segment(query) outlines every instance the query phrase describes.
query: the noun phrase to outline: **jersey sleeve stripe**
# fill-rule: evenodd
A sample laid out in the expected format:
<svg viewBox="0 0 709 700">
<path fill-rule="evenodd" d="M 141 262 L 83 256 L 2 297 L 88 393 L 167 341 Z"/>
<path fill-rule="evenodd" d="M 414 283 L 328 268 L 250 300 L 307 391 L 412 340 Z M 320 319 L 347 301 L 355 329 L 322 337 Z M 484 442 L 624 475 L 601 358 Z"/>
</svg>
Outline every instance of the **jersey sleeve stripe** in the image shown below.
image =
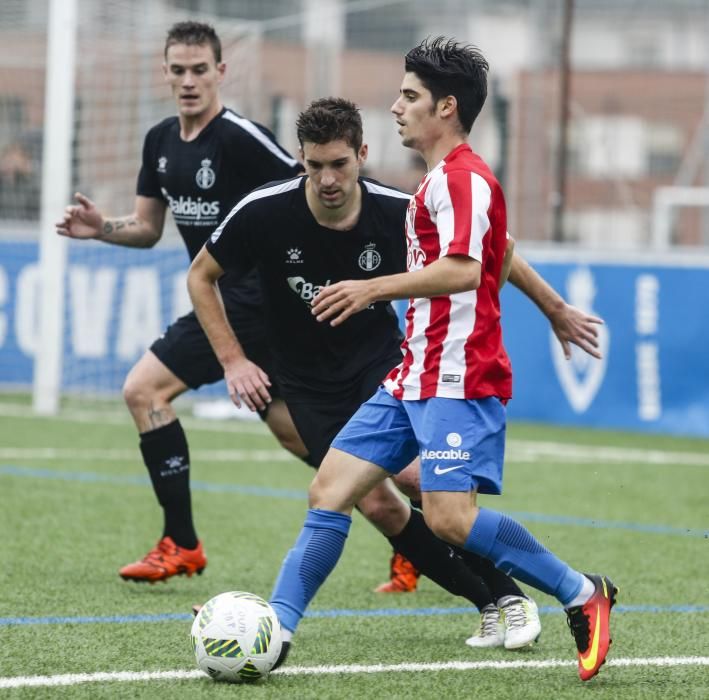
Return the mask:
<svg viewBox="0 0 709 700">
<path fill-rule="evenodd" d="M 368 192 L 375 194 L 389 196 L 408 200 L 412 197 L 410 194 L 366 180 L 362 180 Z"/>
<path fill-rule="evenodd" d="M 223 113 L 223 117 L 239 126 L 275 156 L 292 167 L 296 166 L 298 162 L 286 153 L 273 141 L 249 120 L 239 116 L 228 110 Z"/>
<path fill-rule="evenodd" d="M 300 185 L 301 178 L 298 177 L 282 182 L 274 186 L 261 188 L 253 191 L 240 200 L 232 209 L 215 230 L 210 237 L 210 242 L 215 243 L 219 238 L 224 228 L 232 217 L 241 209 L 249 203 L 265 197 L 273 196 L 279 194 L 298 188 Z"/>
</svg>

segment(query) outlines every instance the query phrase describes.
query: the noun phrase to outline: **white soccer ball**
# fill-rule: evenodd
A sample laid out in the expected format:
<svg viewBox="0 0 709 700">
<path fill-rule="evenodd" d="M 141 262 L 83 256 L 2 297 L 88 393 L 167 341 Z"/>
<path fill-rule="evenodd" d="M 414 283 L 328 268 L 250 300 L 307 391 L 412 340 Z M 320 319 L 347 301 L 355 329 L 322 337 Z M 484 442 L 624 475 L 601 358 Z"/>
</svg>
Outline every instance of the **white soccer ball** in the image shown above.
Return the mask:
<svg viewBox="0 0 709 700">
<path fill-rule="evenodd" d="M 191 632 L 192 645 L 198 667 L 215 680 L 230 682 L 256 681 L 267 676 L 278 658 L 282 645 L 280 624 L 272 607 L 260 597 L 248 592 L 234 591 L 220 594 L 211 599 L 203 606 L 193 622 Z"/>
</svg>

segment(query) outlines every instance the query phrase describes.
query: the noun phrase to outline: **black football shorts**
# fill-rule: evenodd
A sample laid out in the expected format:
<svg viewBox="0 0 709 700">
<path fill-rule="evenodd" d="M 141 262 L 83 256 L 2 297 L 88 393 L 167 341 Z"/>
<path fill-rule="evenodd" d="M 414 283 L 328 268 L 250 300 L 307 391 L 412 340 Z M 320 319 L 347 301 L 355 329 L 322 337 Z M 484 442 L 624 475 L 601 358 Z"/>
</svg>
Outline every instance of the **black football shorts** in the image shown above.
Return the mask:
<svg viewBox="0 0 709 700">
<path fill-rule="evenodd" d="M 319 466 L 328 450 L 334 438 L 360 406 L 372 396 L 390 370 L 401 362 L 401 356 L 397 355 L 377 362 L 360 374 L 355 381 L 350 382 L 342 391 L 332 395 L 313 395 L 308 392 L 297 392 L 291 389 L 283 390 L 283 395 L 296 428 L 308 450 L 310 456 L 309 463 Z"/>
<path fill-rule="evenodd" d="M 189 387 L 193 389 L 222 380 L 224 373 L 198 320 L 193 311 L 179 318 L 166 329 L 165 333 L 152 344 L 150 349 L 167 368 Z M 281 398 L 280 389 L 276 380 L 274 364 L 267 337 L 262 310 L 257 307 L 244 305 L 234 306 L 226 305 L 227 316 L 248 358 L 267 373 L 272 383 L 269 392 L 273 398 Z"/>
</svg>

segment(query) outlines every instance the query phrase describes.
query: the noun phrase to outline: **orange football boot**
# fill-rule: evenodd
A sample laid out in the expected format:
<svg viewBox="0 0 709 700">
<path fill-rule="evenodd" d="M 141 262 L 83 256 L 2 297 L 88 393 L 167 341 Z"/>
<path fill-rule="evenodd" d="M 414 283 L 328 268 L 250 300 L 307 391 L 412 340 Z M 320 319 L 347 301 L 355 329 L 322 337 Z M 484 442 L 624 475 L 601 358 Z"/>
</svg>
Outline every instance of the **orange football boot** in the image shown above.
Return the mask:
<svg viewBox="0 0 709 700">
<path fill-rule="evenodd" d="M 566 609 L 568 625 L 576 642 L 578 653 L 578 670 L 581 680 L 586 681 L 596 675 L 605 661 L 611 643 L 609 622 L 611 609 L 615 603 L 618 590 L 607 577 L 587 574 L 586 576 L 595 584 L 595 591 L 591 598 L 583 605 Z"/>
<path fill-rule="evenodd" d="M 420 574 L 420 573 L 406 557 L 395 551 L 390 561 L 390 580 L 377 586 L 374 590 L 380 593 L 409 592 L 415 592 Z"/>
<path fill-rule="evenodd" d="M 118 571 L 121 578 L 138 582 L 149 582 L 164 581 L 175 575 L 184 575 L 191 576 L 195 573 L 201 574 L 208 563 L 200 541 L 195 549 L 186 549 L 175 544 L 171 537 L 167 536 L 162 538 L 152 550 L 141 560 L 127 565 Z"/>
</svg>

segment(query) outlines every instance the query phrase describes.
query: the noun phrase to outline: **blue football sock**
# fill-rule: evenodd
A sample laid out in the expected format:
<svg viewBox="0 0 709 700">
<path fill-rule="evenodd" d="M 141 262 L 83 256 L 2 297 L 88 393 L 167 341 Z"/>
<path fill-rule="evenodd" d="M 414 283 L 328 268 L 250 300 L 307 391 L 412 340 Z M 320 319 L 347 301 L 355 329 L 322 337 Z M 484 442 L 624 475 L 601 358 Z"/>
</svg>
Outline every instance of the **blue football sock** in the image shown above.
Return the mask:
<svg viewBox="0 0 709 700">
<path fill-rule="evenodd" d="M 487 509 L 481 508 L 465 544 L 465 549 L 490 559 L 494 562 L 497 568 L 511 576 L 557 598 L 563 605 L 567 605 L 576 596 L 583 586 L 584 578 L 582 574 L 574 570 L 548 550 L 521 525 L 507 516 Z"/>
<path fill-rule="evenodd" d="M 309 509 L 303 528 L 293 547 L 284 560 L 270 600 L 282 626 L 289 631 L 294 632 L 307 606 L 338 561 L 351 525 L 351 517 L 337 512 L 314 509 Z"/>
</svg>

